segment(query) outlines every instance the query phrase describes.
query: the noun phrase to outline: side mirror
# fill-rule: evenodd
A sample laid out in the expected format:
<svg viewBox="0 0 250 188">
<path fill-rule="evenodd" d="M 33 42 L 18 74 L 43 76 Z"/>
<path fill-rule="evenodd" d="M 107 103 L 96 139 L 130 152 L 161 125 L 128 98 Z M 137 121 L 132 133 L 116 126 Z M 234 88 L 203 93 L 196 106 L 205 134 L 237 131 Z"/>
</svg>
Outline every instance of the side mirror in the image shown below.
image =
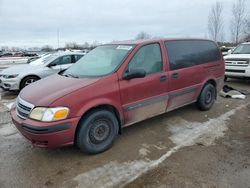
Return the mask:
<svg viewBox="0 0 250 188">
<path fill-rule="evenodd" d="M 233 51 L 231 48 L 230 51 L 229 49 L 227 53 L 228 55 L 233 53 L 231 52 Z"/>
<path fill-rule="evenodd" d="M 56 66 L 58 64 L 51 62 L 53 63 L 51 63 L 48 65 L 46 66 L 50 68 Z"/>
<path fill-rule="evenodd" d="M 146 76 L 146 71 L 143 69 L 132 69 L 128 72 L 127 72 L 123 75 L 123 79 L 126 80 L 128 80 L 136 78 L 142 78 Z"/>
</svg>

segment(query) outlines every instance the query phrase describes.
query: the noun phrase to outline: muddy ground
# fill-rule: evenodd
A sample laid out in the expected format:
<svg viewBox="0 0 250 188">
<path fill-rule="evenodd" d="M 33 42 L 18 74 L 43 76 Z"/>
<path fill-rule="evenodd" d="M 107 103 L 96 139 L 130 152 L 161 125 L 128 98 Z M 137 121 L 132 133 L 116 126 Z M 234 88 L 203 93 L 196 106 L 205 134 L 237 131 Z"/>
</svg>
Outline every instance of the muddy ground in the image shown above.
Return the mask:
<svg viewBox="0 0 250 188">
<path fill-rule="evenodd" d="M 240 188 L 250 188 L 250 99 L 249 95 L 245 100 L 218 98 L 212 110 L 205 112 L 199 111 L 194 104 L 145 121 L 124 129 L 112 148 L 106 152 L 98 155 L 91 156 L 81 153 L 75 146 L 54 150 L 35 148 L 17 132 L 12 123 L 9 115 L 8 108 L 15 98 L 17 94 L 1 91 L 0 116 L 0 187 L 86 187 L 143 187 L 147 188 L 156 187 L 164 188 L 169 187 L 197 187 L 212 188 L 216 187 L 227 188 L 233 187 Z M 250 90 L 250 81 L 229 80 L 228 84 L 238 89 Z"/>
</svg>

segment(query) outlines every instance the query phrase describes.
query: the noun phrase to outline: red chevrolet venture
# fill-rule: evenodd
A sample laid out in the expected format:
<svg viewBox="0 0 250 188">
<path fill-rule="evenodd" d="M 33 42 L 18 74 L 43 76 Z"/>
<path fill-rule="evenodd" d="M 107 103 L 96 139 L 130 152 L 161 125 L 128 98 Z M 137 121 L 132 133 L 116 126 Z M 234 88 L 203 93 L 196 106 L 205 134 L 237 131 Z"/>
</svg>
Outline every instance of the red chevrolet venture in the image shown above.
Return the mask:
<svg viewBox="0 0 250 188">
<path fill-rule="evenodd" d="M 110 147 L 122 128 L 135 123 L 195 102 L 200 110 L 209 110 L 214 103 L 218 91 L 223 87 L 224 71 L 224 62 L 218 46 L 213 41 L 196 39 L 161 39 L 157 40 L 124 41 L 99 46 L 90 52 L 68 69 L 64 71 L 36 82 L 23 89 L 17 98 L 16 103 L 11 110 L 11 114 L 14 124 L 23 136 L 32 142 L 35 146 L 53 148 L 74 144 L 86 153 L 93 154 L 103 152 Z"/>
</svg>

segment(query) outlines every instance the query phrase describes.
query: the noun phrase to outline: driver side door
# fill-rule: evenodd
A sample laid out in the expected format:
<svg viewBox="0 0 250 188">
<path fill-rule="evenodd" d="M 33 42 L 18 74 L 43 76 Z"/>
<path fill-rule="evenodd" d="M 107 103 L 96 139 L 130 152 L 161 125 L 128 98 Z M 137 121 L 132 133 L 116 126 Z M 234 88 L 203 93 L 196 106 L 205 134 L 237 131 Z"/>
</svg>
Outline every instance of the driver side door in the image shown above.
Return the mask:
<svg viewBox="0 0 250 188">
<path fill-rule="evenodd" d="M 168 100 L 167 89 L 168 82 L 166 72 L 164 71 L 163 60 L 160 46 L 158 43 L 154 43 L 143 46 L 139 49 L 129 63 L 126 69 L 125 74 L 133 69 L 144 69 L 147 75 L 143 78 L 136 78 L 128 80 L 121 79 L 119 83 L 120 87 L 121 102 L 122 102 L 125 124 L 125 126 L 132 124 L 165 112 Z"/>
<path fill-rule="evenodd" d="M 54 74 L 58 73 L 61 69 L 61 63 L 62 57 L 58 57 L 58 58 L 49 63 L 45 68 L 44 66 L 44 69 L 42 73 L 42 77 L 46 77 L 51 75 Z"/>
</svg>

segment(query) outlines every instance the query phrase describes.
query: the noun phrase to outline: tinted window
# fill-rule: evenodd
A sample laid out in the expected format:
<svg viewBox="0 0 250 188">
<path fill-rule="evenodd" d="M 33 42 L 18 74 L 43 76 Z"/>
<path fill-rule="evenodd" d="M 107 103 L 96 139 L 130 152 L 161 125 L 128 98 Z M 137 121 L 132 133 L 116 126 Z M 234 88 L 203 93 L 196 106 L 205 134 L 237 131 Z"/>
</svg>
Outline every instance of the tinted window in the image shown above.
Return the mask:
<svg viewBox="0 0 250 188">
<path fill-rule="evenodd" d="M 196 40 L 194 41 L 171 41 L 165 42 L 165 45 L 167 49 L 169 60 L 170 65 L 170 69 L 173 70 L 184 68 L 192 66 L 206 63 L 220 60 L 221 56 L 220 52 L 218 48 L 213 42 L 209 41 L 200 41 Z"/>
<path fill-rule="evenodd" d="M 152 44 L 144 46 L 142 48 L 141 47 L 130 62 L 128 68 L 128 70 L 138 68 L 144 69 L 145 70 L 147 74 L 153 74 L 151 73 L 161 72 L 163 69 L 162 61 L 161 52 L 159 44 Z"/>
</svg>

